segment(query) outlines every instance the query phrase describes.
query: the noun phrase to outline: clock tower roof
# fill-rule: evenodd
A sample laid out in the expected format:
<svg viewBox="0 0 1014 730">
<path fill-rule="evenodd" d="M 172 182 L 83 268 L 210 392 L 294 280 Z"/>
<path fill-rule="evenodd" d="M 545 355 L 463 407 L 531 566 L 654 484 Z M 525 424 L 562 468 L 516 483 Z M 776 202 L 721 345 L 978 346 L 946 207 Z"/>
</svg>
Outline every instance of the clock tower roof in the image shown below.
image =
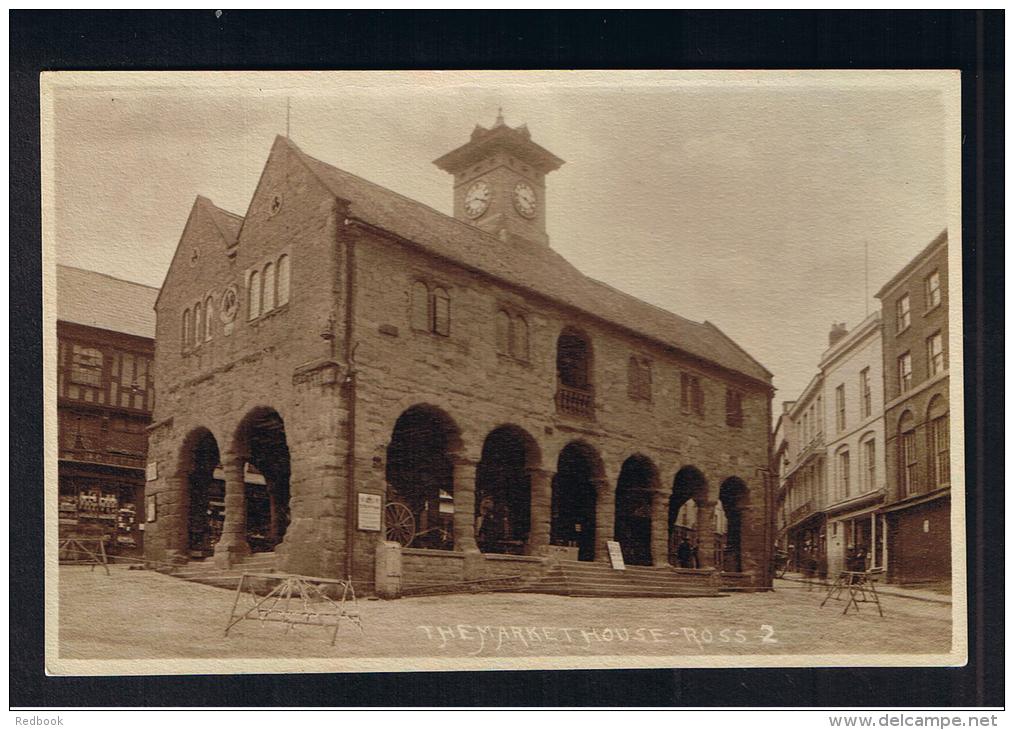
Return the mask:
<svg viewBox="0 0 1014 730">
<path fill-rule="evenodd" d="M 501 110 L 493 126 L 488 129 L 480 125 L 476 125 L 471 135 L 470 141 L 435 160 L 433 164 L 450 174 L 456 174 L 477 162 L 488 158 L 497 151 L 504 150 L 543 174 L 554 171 L 563 165 L 564 161 L 541 146 L 531 140 L 531 135 L 526 125 L 511 127 L 505 124 Z"/>
</svg>

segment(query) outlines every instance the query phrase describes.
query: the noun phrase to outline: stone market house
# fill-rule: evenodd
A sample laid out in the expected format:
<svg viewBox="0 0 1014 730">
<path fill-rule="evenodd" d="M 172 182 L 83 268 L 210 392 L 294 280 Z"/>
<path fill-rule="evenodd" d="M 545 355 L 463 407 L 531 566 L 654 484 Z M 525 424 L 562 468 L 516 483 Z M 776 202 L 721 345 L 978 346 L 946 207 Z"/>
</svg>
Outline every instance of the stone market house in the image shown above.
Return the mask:
<svg viewBox="0 0 1014 730">
<path fill-rule="evenodd" d="M 269 553 L 277 570 L 318 576 L 350 576 L 366 592 L 373 588 L 375 552 L 387 533 L 401 537 L 405 585 L 537 573 L 549 555 L 607 564 L 606 541 L 618 540 L 629 565 L 666 566 L 673 562 L 671 533 L 684 504 L 693 501 L 700 565 L 713 568 L 716 505 L 725 513 L 723 569 L 746 585 L 767 586 L 772 504 L 768 481 L 771 374 L 713 325 L 683 319 L 585 276 L 548 246 L 546 176 L 564 162 L 534 142 L 526 127 L 509 128 L 500 117 L 490 130 L 477 125 L 469 141 L 435 162 L 453 177 L 453 218 L 304 154 L 289 138 L 276 138 L 245 217 L 226 212 L 199 196 L 192 209 L 158 299 L 155 374 L 159 397 L 150 434 L 148 493 L 156 496 L 156 518 L 147 528 L 146 552 L 151 561 L 189 561 L 193 536 L 200 535 L 206 484 L 217 466 L 224 475 L 224 524 L 213 554 L 218 566 L 235 565 L 255 550 Z M 243 475 L 248 464 L 265 477 L 266 496 L 252 506 Z"/>
</svg>

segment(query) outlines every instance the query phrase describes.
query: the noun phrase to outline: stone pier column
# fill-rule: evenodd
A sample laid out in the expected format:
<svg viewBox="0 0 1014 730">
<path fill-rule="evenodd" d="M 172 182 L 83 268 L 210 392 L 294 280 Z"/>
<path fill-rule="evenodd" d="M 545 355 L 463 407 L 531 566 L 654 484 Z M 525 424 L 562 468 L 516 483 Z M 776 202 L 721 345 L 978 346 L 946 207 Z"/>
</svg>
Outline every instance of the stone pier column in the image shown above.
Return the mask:
<svg viewBox="0 0 1014 730">
<path fill-rule="evenodd" d="M 594 552 L 596 562 L 608 562 L 608 552 L 606 546 L 606 542 L 614 539 L 615 505 L 615 491 L 608 479 L 602 478 L 592 480 L 592 485 L 596 493 L 596 518 Z"/>
<path fill-rule="evenodd" d="M 714 568 L 715 530 L 715 502 L 707 502 L 697 504 L 698 563 L 700 568 Z"/>
<path fill-rule="evenodd" d="M 478 552 L 475 534 L 475 489 L 477 462 L 461 456 L 455 456 L 453 468 L 453 499 L 454 513 L 453 517 L 454 547 L 455 551 L 464 552 Z"/>
<path fill-rule="evenodd" d="M 538 468 L 532 468 L 527 471 L 530 481 L 531 493 L 530 516 L 530 529 L 526 551 L 528 555 L 541 556 L 547 554 L 547 550 L 550 543 L 551 523 L 552 480 L 554 476 L 554 472 Z"/>
<path fill-rule="evenodd" d="M 154 493 L 156 502 L 156 521 L 146 526 L 150 531 L 147 535 L 153 535 L 158 531 L 162 532 L 165 549 L 165 562 L 176 564 L 184 564 L 189 560 L 190 522 L 190 510 L 189 477 L 185 475 L 174 475 L 165 478 L 166 487 L 162 492 Z M 146 504 L 142 498 L 138 506 L 139 519 L 146 519 Z M 153 538 L 152 545 L 156 545 Z"/>
<path fill-rule="evenodd" d="M 214 556 L 215 563 L 223 567 L 228 567 L 251 553 L 246 537 L 246 501 L 244 471 L 246 460 L 244 455 L 230 452 L 223 455 L 222 464 L 225 480 L 225 514 L 221 538 L 215 547 Z"/>
<path fill-rule="evenodd" d="M 651 554 L 653 566 L 664 566 L 669 564 L 669 501 L 670 493 L 660 490 L 653 490 L 651 494 Z"/>
</svg>

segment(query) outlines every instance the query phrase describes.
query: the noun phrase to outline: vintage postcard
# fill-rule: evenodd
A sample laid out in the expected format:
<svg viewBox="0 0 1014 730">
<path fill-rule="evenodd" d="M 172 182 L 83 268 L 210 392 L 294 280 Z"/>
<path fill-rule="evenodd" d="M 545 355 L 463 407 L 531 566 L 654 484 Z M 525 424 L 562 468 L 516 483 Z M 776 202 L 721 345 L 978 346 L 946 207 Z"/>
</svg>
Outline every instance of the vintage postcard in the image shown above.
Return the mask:
<svg viewBox="0 0 1014 730">
<path fill-rule="evenodd" d="M 343 73 L 48 73 L 41 76 L 47 412 L 47 670 L 52 674 L 150 674 L 650 667 L 939 666 L 966 663 L 962 369 L 959 74 L 951 71 L 777 72 L 427 72 Z"/>
</svg>

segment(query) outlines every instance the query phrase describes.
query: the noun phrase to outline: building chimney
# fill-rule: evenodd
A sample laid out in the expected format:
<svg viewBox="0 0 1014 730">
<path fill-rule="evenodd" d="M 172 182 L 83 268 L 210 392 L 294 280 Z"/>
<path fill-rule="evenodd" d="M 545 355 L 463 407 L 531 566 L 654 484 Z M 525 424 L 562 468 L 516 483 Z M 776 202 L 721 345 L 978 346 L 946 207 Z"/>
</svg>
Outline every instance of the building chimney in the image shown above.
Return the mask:
<svg viewBox="0 0 1014 730">
<path fill-rule="evenodd" d="M 838 342 L 848 334 L 846 323 L 842 322 L 843 323 L 833 323 L 829 335 L 829 347 L 833 347 Z"/>
</svg>

